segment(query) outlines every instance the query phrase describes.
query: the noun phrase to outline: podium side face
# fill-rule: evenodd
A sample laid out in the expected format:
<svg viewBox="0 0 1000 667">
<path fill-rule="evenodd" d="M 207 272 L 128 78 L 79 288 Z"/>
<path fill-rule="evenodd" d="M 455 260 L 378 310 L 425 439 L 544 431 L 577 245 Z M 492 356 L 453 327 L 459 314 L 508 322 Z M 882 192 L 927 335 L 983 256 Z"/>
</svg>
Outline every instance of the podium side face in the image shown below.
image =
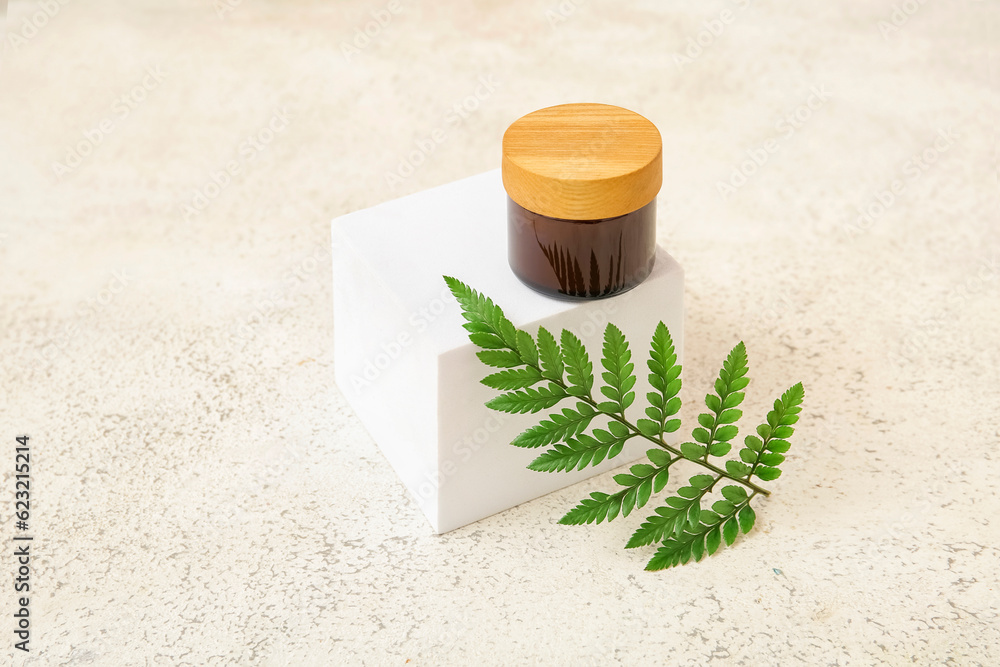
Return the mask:
<svg viewBox="0 0 1000 667">
<path fill-rule="evenodd" d="M 437 408 L 436 404 L 437 368 L 433 341 L 414 332 L 410 312 L 343 238 L 338 238 L 339 230 L 332 231 L 336 240 L 333 257 L 334 301 L 334 371 L 337 384 L 379 448 L 436 529 L 438 493 L 434 481 L 437 475 Z"/>
</svg>

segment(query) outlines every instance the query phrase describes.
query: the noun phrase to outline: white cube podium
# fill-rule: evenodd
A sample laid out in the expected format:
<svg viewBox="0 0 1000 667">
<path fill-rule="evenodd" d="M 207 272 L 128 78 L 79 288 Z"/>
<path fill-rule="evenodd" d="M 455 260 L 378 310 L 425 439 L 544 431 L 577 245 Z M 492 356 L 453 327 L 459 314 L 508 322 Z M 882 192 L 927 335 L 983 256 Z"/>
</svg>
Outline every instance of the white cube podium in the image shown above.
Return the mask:
<svg viewBox="0 0 1000 667">
<path fill-rule="evenodd" d="M 631 343 L 638 381 L 631 417 L 638 419 L 648 386 L 647 352 L 655 326 L 662 319 L 671 331 L 679 357 L 682 349 L 683 275 L 681 267 L 660 248 L 651 275 L 639 286 L 617 297 L 588 301 L 568 301 L 545 297 L 522 284 L 507 266 L 506 198 L 499 169 L 339 217 L 332 222 L 335 375 L 338 386 L 438 533 L 446 532 L 639 458 L 648 447 L 640 438 L 632 439 L 615 460 L 572 473 L 539 473 L 525 468 L 543 449 L 520 449 L 509 444 L 520 432 L 538 422 L 542 415 L 509 415 L 488 409 L 483 404 L 498 393 L 479 381 L 492 370 L 479 361 L 465 331 L 460 308 L 441 277 L 451 275 L 494 299 L 516 326 L 536 335 L 539 324 L 558 335 L 565 328 L 577 334 L 588 348 L 599 387 L 604 326 L 610 320 L 620 327 Z M 575 401 L 563 401 L 554 410 L 575 405 Z"/>
</svg>

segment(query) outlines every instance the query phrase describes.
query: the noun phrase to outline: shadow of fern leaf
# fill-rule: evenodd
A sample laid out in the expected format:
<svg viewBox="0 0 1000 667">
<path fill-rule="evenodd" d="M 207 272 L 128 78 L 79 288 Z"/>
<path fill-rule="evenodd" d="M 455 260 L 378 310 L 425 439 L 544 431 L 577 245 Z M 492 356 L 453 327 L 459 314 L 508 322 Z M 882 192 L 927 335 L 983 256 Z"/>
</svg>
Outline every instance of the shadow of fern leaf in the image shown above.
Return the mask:
<svg viewBox="0 0 1000 667">
<path fill-rule="evenodd" d="M 571 263 L 570 289 L 568 293 L 573 296 L 586 296 L 587 292 L 582 270 L 579 263 L 575 257 L 571 257 L 567 249 L 567 257 Z"/>
<path fill-rule="evenodd" d="M 589 296 L 600 296 L 602 292 L 600 278 L 600 268 L 594 250 L 592 250 L 590 260 L 590 279 Z"/>
</svg>

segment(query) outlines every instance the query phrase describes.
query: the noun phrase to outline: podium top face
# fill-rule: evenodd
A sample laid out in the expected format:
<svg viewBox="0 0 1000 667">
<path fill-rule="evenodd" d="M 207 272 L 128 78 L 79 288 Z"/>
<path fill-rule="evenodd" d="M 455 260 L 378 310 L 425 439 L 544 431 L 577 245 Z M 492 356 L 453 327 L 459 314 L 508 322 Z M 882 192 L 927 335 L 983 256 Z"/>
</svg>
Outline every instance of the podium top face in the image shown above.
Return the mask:
<svg viewBox="0 0 1000 667">
<path fill-rule="evenodd" d="M 331 223 L 336 262 L 338 252 L 347 252 L 363 263 L 409 317 L 421 319 L 432 330 L 438 351 L 453 349 L 469 342 L 462 324 L 464 320 L 443 280 L 442 275 L 453 276 L 493 299 L 517 326 L 543 319 L 588 304 L 600 304 L 600 301 L 571 301 L 547 297 L 532 290 L 519 281 L 509 268 L 507 257 L 507 198 L 498 169 L 407 196 L 337 218 Z M 666 273 L 681 272 L 680 266 L 663 250 L 659 248 L 655 265 L 646 283 Z M 627 293 L 607 300 L 627 298 Z"/>
</svg>

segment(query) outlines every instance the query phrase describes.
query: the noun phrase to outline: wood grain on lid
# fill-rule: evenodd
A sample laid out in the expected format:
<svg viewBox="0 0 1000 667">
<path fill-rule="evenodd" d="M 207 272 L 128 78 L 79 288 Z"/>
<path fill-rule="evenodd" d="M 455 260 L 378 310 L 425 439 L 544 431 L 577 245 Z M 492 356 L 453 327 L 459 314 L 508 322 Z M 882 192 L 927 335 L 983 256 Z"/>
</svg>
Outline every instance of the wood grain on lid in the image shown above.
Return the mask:
<svg viewBox="0 0 1000 667">
<path fill-rule="evenodd" d="M 649 120 L 638 114 L 616 106 L 588 103 L 552 106 L 527 114 L 513 123 L 503 135 L 502 181 L 511 199 L 528 210 L 550 217 L 578 220 L 594 220 L 627 214 L 647 204 L 656 197 L 662 182 L 662 144 L 659 132 Z"/>
</svg>

